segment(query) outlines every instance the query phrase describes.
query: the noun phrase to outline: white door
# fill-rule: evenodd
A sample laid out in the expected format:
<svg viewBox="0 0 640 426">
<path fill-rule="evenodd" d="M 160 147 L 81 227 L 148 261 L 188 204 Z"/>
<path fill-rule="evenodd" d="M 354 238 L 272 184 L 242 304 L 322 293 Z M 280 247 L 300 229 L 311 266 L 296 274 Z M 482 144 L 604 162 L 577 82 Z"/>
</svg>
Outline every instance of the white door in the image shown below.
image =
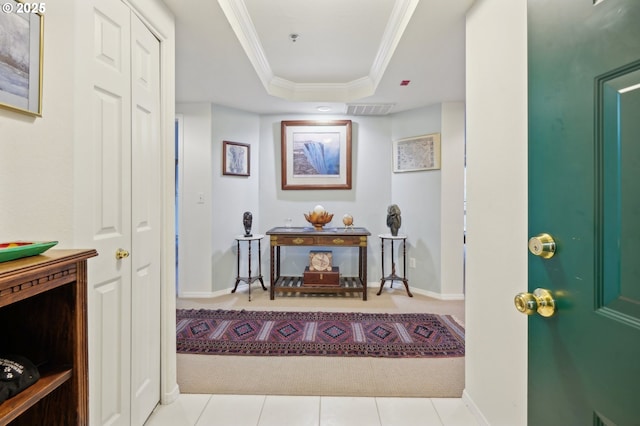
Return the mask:
<svg viewBox="0 0 640 426">
<path fill-rule="evenodd" d="M 77 184 L 85 202 L 76 210 L 80 228 L 91 235 L 90 244 L 100 252 L 89 275 L 89 313 L 90 417 L 92 425 L 142 425 L 159 400 L 160 356 L 160 184 L 159 107 L 159 43 L 125 4 L 118 0 L 94 0 L 91 4 L 89 33 L 94 38 L 81 45 L 87 49 L 91 109 L 78 114 L 90 122 L 91 130 L 79 157 L 91 159 L 89 164 L 79 165 L 81 178 Z M 118 260 L 117 252 L 130 254 Z"/>
<path fill-rule="evenodd" d="M 132 165 L 132 249 L 131 254 L 132 272 L 131 295 L 132 300 L 131 321 L 131 353 L 132 425 L 142 425 L 159 400 L 160 390 L 160 234 L 161 173 L 160 166 L 159 79 L 159 42 L 132 12 L 131 17 L 131 41 L 132 145 L 131 157 Z"/>
<path fill-rule="evenodd" d="M 117 250 L 131 251 L 131 130 L 130 61 L 130 10 L 119 1 L 95 1 L 92 19 L 94 25 L 91 70 L 92 103 L 91 118 L 93 131 L 90 139 L 85 142 L 90 145 L 92 169 L 86 171 L 92 182 L 92 191 L 88 194 L 87 207 L 92 214 L 79 220 L 90 219 L 90 228 L 93 232 L 93 245 L 99 254 L 92 266 L 89 282 L 89 372 L 90 424 L 95 425 L 128 425 L 130 418 L 130 401 L 131 305 L 131 259 L 116 260 Z"/>
</svg>

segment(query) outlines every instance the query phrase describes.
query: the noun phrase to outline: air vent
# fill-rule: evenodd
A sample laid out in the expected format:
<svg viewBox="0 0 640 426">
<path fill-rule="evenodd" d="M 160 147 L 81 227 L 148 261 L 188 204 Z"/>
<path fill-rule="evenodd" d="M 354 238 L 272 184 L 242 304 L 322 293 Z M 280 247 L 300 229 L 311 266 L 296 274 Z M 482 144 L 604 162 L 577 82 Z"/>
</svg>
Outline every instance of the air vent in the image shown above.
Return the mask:
<svg viewBox="0 0 640 426">
<path fill-rule="evenodd" d="M 356 116 L 370 116 L 385 115 L 389 114 L 395 105 L 396 104 L 347 104 L 346 114 Z"/>
</svg>

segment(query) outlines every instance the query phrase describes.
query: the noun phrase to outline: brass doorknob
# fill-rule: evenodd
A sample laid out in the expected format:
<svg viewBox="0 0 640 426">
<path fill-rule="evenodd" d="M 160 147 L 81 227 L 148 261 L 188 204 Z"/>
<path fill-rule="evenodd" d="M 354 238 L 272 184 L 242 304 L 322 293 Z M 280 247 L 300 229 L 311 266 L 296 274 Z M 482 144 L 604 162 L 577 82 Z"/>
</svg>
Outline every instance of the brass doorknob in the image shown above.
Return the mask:
<svg viewBox="0 0 640 426">
<path fill-rule="evenodd" d="M 129 256 L 129 252 L 123 249 L 119 248 L 116 251 L 115 256 L 117 260 L 120 260 L 128 257 Z"/>
<path fill-rule="evenodd" d="M 518 311 L 527 315 L 531 315 L 537 312 L 539 314 L 544 317 L 550 317 L 555 313 L 556 307 L 555 301 L 552 296 L 550 291 L 545 289 L 538 288 L 532 293 L 520 293 L 515 296 L 514 301 L 515 306 Z"/>
<path fill-rule="evenodd" d="M 548 259 L 554 256 L 556 249 L 556 244 L 552 236 L 546 233 L 543 233 L 529 239 L 528 245 L 529 251 L 533 254 L 541 257 L 545 259 Z"/>
</svg>

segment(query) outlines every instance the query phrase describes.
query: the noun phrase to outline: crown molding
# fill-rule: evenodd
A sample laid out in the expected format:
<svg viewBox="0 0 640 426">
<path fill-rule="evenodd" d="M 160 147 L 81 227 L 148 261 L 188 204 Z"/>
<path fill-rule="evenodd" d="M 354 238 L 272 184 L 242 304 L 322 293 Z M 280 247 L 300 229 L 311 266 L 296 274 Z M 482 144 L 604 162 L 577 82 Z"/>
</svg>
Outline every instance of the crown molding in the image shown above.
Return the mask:
<svg viewBox="0 0 640 426">
<path fill-rule="evenodd" d="M 377 53 L 369 71 L 369 75 L 350 81 L 342 83 L 296 83 L 275 75 L 272 70 L 245 4 L 243 0 L 218 0 L 219 4 L 265 89 L 270 95 L 293 101 L 309 101 L 348 102 L 373 95 L 386 70 L 396 48 L 420 0 L 396 0 L 389 20 L 386 27 Z"/>
</svg>

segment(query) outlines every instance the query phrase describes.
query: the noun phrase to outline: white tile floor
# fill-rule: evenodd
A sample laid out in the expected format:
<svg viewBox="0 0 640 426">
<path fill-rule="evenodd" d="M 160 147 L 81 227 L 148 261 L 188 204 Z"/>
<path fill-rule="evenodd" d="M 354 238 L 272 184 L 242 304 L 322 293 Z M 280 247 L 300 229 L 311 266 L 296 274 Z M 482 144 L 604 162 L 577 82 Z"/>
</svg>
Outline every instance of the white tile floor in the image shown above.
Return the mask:
<svg viewBox="0 0 640 426">
<path fill-rule="evenodd" d="M 158 406 L 145 425 L 152 426 L 312 426 L 478 426 L 476 420 L 460 398 L 379 398 L 357 397 L 281 396 L 222 395 L 183 394 L 172 404 Z"/>
</svg>

